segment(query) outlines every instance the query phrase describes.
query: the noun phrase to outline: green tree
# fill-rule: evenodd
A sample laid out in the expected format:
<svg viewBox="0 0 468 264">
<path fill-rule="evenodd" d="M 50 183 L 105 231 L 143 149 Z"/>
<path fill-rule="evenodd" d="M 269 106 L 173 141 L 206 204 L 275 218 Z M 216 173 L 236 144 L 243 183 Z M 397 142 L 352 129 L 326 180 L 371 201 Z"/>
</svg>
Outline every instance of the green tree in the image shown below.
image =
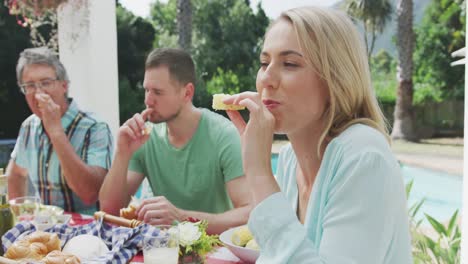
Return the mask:
<svg viewBox="0 0 468 264">
<path fill-rule="evenodd" d="M 464 67 L 451 67 L 450 64 L 454 59 L 450 56 L 450 53 L 465 46 L 465 13 L 463 9 L 464 1 L 458 0 L 433 0 L 425 12 L 421 25 L 416 29 L 417 37 L 417 43 L 415 53 L 415 90 L 428 90 L 427 97 L 420 100 L 427 99 L 434 99 L 437 94 L 441 93 L 442 98 L 457 98 L 462 99 L 464 96 Z"/>
<path fill-rule="evenodd" d="M 397 97 L 394 114 L 394 122 L 391 136 L 395 139 L 401 139 L 413 141 L 417 141 L 418 139 L 414 125 L 413 89 L 413 80 L 412 82 L 413 68 L 414 32 L 413 29 L 413 0 L 398 0 L 397 5 L 397 39 L 398 59 L 397 74 L 398 86 Z"/>
<path fill-rule="evenodd" d="M 376 39 L 376 35 L 384 30 L 386 24 L 391 20 L 392 12 L 392 6 L 389 0 L 348 0 L 344 3 L 346 11 L 349 15 L 361 21 L 362 21 L 364 29 L 364 37 L 369 59 L 373 51 Z"/>
<path fill-rule="evenodd" d="M 374 68 L 379 71 L 383 71 L 385 73 L 390 73 L 395 66 L 396 68 L 396 62 L 395 60 L 390 53 L 385 50 L 382 49 L 373 56 L 371 58 L 372 63 L 373 67 Z"/>
<path fill-rule="evenodd" d="M 131 87 L 136 88 L 138 83 L 141 82 L 144 72 L 144 63 L 148 54 L 152 48 L 155 35 L 155 31 L 152 24 L 144 19 L 135 15 L 121 6 L 119 4 L 116 9 L 117 25 L 118 56 L 119 68 L 119 79 L 127 78 Z"/>
<path fill-rule="evenodd" d="M 152 24 L 148 21 L 140 17 L 136 16 L 118 4 L 116 9 L 117 23 L 118 59 L 119 65 L 118 69 L 119 75 L 119 100 L 120 120 L 123 123 L 135 113 L 141 111 L 144 107 L 144 92 L 141 88 L 145 69 L 144 66 L 146 57 L 152 49 L 155 36 L 155 31 Z"/>
<path fill-rule="evenodd" d="M 192 9 L 191 0 L 177 0 L 177 19 L 178 39 L 178 43 L 179 47 L 180 47 L 190 53 L 191 44 L 192 40 Z"/>
<path fill-rule="evenodd" d="M 156 32 L 155 38 L 153 46 L 158 47 L 177 47 L 178 43 L 177 26 L 177 0 L 170 0 L 165 3 L 161 2 L 158 0 L 151 4 L 150 11 L 150 18 L 154 28 Z"/>
<path fill-rule="evenodd" d="M 15 138 L 18 134 L 20 126 L 24 119 L 31 113 L 27 105 L 23 95 L 18 89 L 15 69 L 17 60 L 21 51 L 32 46 L 29 37 L 29 29 L 19 26 L 15 16 L 11 16 L 7 7 L 0 3 L 0 125 L 0 138 Z"/>
<path fill-rule="evenodd" d="M 218 68 L 222 68 L 223 74 L 228 74 L 229 78 L 236 78 L 239 82 L 239 91 L 251 90 L 255 89 L 255 74 L 258 68 L 258 59 L 262 39 L 269 21 L 260 5 L 256 14 L 249 6 L 249 1 L 239 0 L 194 0 L 192 8 L 193 15 L 192 30 L 193 35 L 191 52 L 196 63 L 199 82 L 198 81 L 194 101 L 197 106 L 208 107 L 210 103 L 209 94 L 206 89 L 206 83 L 213 84 L 226 77 L 221 77 Z M 173 42 L 172 36 L 177 36 L 177 0 L 170 0 L 166 3 L 157 2 L 152 5 L 151 15 L 157 34 L 155 45 L 160 46 L 165 43 L 172 47 L 178 44 Z M 217 77 L 216 81 L 210 80 Z"/>
<path fill-rule="evenodd" d="M 257 68 L 257 63 L 260 50 L 260 44 L 269 21 L 260 5 L 256 15 L 246 1 L 238 0 L 220 0 L 214 1 L 200 0 L 196 10 L 196 15 L 194 19 L 195 26 L 194 30 L 198 40 L 194 54 L 199 66 L 204 70 L 203 75 L 204 80 L 210 80 L 216 72 L 218 67 L 222 67 L 225 71 L 230 70 L 240 76 L 246 76 L 251 73 L 250 70 L 253 67 Z M 253 89 L 254 82 L 247 84 L 241 82 L 241 91 L 246 90 Z M 247 76 L 253 80 L 254 76 Z"/>
</svg>

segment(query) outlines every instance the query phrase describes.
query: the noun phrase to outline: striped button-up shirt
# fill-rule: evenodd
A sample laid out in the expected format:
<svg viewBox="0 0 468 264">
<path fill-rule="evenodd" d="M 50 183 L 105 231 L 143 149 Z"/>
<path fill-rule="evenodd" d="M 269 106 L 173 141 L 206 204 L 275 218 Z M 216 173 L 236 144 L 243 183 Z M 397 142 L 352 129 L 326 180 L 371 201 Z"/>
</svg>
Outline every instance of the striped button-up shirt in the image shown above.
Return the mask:
<svg viewBox="0 0 468 264">
<path fill-rule="evenodd" d="M 68 186 L 62 170 L 59 159 L 43 126 L 40 119 L 34 113 L 24 121 L 21 127 L 15 147 L 11 155 L 12 160 L 19 166 L 26 169 L 33 186 L 33 191 L 38 193 L 44 204 L 60 206 L 66 211 L 91 214 L 98 209 L 99 204 L 86 205 Z M 98 166 L 106 169 L 110 169 L 111 157 L 113 148 L 111 132 L 107 124 L 103 122 L 96 120 L 90 113 L 86 113 L 80 110 L 75 102 L 72 99 L 68 109 L 61 119 L 62 126 L 76 153 L 87 165 L 94 166 Z"/>
</svg>

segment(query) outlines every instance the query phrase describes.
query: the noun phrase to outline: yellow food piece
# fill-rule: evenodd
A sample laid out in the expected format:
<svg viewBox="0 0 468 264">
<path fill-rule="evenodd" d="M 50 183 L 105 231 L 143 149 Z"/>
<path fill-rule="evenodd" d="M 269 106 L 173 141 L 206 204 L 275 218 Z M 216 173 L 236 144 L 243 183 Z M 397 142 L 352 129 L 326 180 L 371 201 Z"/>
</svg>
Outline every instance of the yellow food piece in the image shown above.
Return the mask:
<svg viewBox="0 0 468 264">
<path fill-rule="evenodd" d="M 252 239 L 246 244 L 245 248 L 247 248 L 259 251 L 260 249 L 256 241 L 254 240 L 256 239 Z"/>
<path fill-rule="evenodd" d="M 253 236 L 247 226 L 242 226 L 234 231 L 231 238 L 233 244 L 243 247 L 247 244 L 247 242 L 253 239 Z"/>
<path fill-rule="evenodd" d="M 153 126 L 151 123 L 147 123 L 146 122 L 145 127 L 142 131 L 142 135 L 149 135 L 151 133 Z"/>
<path fill-rule="evenodd" d="M 215 94 L 213 95 L 212 108 L 215 110 L 242 110 L 246 108 L 244 106 L 234 105 L 227 105 L 222 102 L 222 101 L 226 96 L 230 96 L 227 94 Z"/>
</svg>

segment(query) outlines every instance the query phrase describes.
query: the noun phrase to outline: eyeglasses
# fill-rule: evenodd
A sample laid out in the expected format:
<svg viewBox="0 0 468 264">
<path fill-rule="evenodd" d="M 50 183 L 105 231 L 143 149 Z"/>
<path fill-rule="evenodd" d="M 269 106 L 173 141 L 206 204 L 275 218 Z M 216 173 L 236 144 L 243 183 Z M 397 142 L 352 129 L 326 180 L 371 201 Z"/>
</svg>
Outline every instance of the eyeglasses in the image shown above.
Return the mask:
<svg viewBox="0 0 468 264">
<path fill-rule="evenodd" d="M 50 90 L 54 88 L 54 82 L 58 80 L 56 79 L 46 79 L 36 82 L 31 82 L 22 84 L 18 84 L 23 94 L 31 94 L 35 92 L 37 88 L 41 88 L 43 90 Z"/>
</svg>

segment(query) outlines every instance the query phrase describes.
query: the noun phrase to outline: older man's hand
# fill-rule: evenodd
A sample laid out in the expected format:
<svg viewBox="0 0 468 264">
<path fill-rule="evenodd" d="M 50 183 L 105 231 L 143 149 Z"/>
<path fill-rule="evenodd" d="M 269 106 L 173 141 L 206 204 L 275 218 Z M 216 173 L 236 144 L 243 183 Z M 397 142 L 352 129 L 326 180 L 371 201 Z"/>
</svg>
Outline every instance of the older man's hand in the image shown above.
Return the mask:
<svg viewBox="0 0 468 264">
<path fill-rule="evenodd" d="M 43 123 L 44 127 L 49 135 L 52 135 L 58 132 L 64 132 L 61 123 L 61 109 L 59 105 L 55 103 L 49 95 L 45 93 L 36 93 L 35 98 L 38 103 L 38 107 L 41 113 L 41 119 Z"/>
</svg>

